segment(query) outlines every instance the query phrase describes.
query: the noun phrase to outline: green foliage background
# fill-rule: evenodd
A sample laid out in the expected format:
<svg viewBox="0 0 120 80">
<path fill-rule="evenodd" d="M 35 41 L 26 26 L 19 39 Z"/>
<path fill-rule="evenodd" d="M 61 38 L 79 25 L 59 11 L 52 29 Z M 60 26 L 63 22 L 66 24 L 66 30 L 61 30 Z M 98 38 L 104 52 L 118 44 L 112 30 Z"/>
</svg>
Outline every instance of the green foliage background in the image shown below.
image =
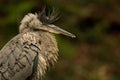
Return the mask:
<svg viewBox="0 0 120 80">
<path fill-rule="evenodd" d="M 44 77 L 43 80 L 120 80 L 120 1 L 118 0 L 18 0 L 0 0 L 0 47 L 2 48 L 5 44 L 8 41 L 13 37 L 18 34 L 18 27 L 22 18 L 28 13 L 31 12 L 33 13 L 38 12 L 46 5 L 53 6 L 59 8 L 61 12 L 61 17 L 59 21 L 55 23 L 57 25 L 75 34 L 77 37 L 74 39 L 61 35 L 56 35 L 57 40 L 60 51 L 59 54 L 60 54 L 58 63 L 54 67 L 47 71 L 47 73 Z"/>
</svg>

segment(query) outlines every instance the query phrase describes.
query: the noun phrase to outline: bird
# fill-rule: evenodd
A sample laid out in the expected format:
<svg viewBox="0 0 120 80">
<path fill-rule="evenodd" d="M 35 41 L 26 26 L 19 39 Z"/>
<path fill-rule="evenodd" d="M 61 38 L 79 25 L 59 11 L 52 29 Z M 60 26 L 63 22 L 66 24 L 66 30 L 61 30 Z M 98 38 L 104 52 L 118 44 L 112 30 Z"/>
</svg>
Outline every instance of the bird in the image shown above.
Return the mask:
<svg viewBox="0 0 120 80">
<path fill-rule="evenodd" d="M 5 44 L 5 45 L 0 51 L 0 80 L 41 80 L 44 75 L 45 75 L 46 71 L 50 66 L 55 64 L 57 62 L 59 54 L 58 56 L 59 49 L 58 48 L 56 39 L 54 34 L 61 34 L 74 38 L 75 36 L 75 35 L 53 24 L 55 22 L 59 19 L 59 14 L 58 14 L 56 9 L 52 9 L 47 11 L 48 10 L 44 9 L 41 12 L 37 13 L 29 13 L 26 15 L 24 17 L 21 21 L 21 22 L 19 26 L 19 33 L 9 41 Z"/>
</svg>

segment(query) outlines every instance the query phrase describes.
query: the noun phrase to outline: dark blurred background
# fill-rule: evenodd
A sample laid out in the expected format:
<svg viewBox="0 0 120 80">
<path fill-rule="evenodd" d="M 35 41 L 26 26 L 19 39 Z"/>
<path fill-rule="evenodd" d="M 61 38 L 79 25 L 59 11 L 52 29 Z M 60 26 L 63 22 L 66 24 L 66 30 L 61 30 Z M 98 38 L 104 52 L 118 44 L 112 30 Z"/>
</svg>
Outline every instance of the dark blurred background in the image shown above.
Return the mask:
<svg viewBox="0 0 120 80">
<path fill-rule="evenodd" d="M 2 48 L 5 44 L 7 42 L 13 37 L 18 34 L 18 27 L 22 18 L 28 13 L 31 12 L 33 13 L 41 11 L 45 5 L 49 6 L 53 6 L 59 8 L 61 12 L 61 16 L 60 20 L 55 23 L 57 25 L 71 32 L 77 36 L 74 40 L 68 37 L 61 35 L 56 35 L 57 40 L 60 51 L 59 54 L 60 54 L 58 63 L 53 67 L 47 71 L 47 73 L 43 78 L 43 80 L 120 80 L 120 0 L 0 0 L 0 47 Z"/>
</svg>

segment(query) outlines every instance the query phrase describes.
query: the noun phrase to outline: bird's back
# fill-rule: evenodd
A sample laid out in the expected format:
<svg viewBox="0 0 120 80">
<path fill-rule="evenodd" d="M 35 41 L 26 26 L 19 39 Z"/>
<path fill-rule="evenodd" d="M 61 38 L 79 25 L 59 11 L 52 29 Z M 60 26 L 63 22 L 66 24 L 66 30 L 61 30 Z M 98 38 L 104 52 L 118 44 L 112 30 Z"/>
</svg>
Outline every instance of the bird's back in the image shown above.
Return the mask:
<svg viewBox="0 0 120 80">
<path fill-rule="evenodd" d="M 0 80 L 32 80 L 36 80 L 40 79 L 45 72 L 45 71 L 50 64 L 54 64 L 55 61 L 56 63 L 58 50 L 56 41 L 53 35 L 47 32 L 42 32 L 42 31 L 40 32 L 28 32 L 19 34 L 11 40 L 1 49 L 0 54 Z"/>
</svg>

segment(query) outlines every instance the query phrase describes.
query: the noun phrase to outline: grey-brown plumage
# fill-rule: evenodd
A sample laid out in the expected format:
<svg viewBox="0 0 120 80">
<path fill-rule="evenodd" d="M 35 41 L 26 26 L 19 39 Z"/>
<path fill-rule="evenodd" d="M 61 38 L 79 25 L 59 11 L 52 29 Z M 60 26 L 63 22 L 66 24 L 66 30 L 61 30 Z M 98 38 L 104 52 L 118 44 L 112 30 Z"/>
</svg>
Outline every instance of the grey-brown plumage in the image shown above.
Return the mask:
<svg viewBox="0 0 120 80">
<path fill-rule="evenodd" d="M 74 35 L 56 26 L 51 24 L 52 23 L 57 20 L 57 15 L 55 15 L 55 11 L 54 10 L 48 15 L 47 16 L 44 9 L 40 14 L 34 14 L 30 13 L 23 18 L 19 27 L 19 31 L 20 33 L 12 39 L 1 49 L 0 54 L 0 80 L 40 80 L 41 78 L 44 74 L 47 68 L 52 64 L 53 64 L 57 61 L 58 51 L 57 43 L 53 33 L 59 34 L 63 34 L 71 37 L 75 37 Z M 53 14 L 54 12 L 54 16 Z"/>
</svg>

